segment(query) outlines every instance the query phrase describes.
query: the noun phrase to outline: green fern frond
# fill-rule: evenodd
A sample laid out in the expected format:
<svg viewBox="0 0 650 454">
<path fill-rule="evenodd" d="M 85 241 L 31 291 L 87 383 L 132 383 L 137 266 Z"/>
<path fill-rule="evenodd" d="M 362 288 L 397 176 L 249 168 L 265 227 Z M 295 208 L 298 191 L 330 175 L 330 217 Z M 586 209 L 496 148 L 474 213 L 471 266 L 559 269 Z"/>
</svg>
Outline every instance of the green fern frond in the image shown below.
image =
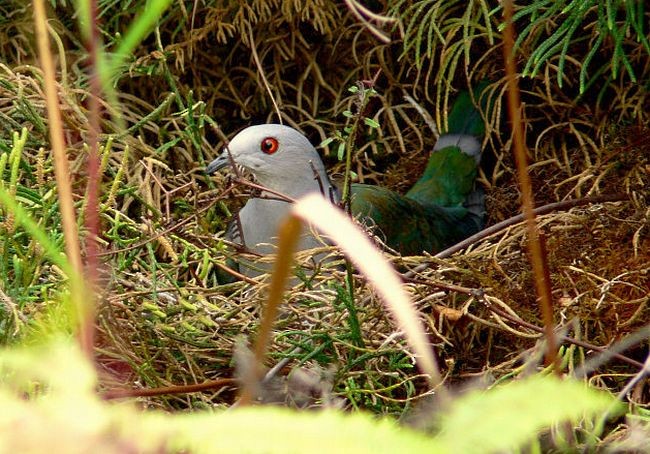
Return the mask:
<svg viewBox="0 0 650 454">
<path fill-rule="evenodd" d="M 581 94 L 593 83 L 596 73 L 588 80 L 589 65 L 597 54 L 605 53 L 608 57 L 608 69 L 614 79 L 618 78 L 622 67 L 631 81 L 636 83 L 637 77 L 631 55 L 636 54 L 640 59 L 632 40 L 640 44 L 646 55 L 650 57 L 650 43 L 645 30 L 648 19 L 643 2 L 630 0 L 610 0 L 606 1 L 590 0 L 554 1 L 540 0 L 519 9 L 512 18 L 518 26 L 522 27 L 515 44 L 515 49 L 521 50 L 523 46 L 533 48 L 522 71 L 522 76 L 533 78 L 550 64 L 556 65 L 557 86 L 562 87 L 565 74 L 565 65 L 568 55 L 581 63 L 579 81 Z M 575 35 L 579 29 L 591 31 L 578 36 Z M 551 32 L 547 34 L 548 25 L 557 24 Z M 603 73 L 600 68 L 595 71 L 599 76 Z M 612 43 L 604 49 L 603 43 Z M 501 23 L 499 30 L 503 29 L 505 25 Z M 582 52 L 586 43 L 587 52 Z M 500 5 L 494 12 L 501 11 Z"/>
<path fill-rule="evenodd" d="M 390 15 L 401 19 L 404 30 L 402 59 L 406 58 L 412 54 L 417 69 L 422 72 L 424 64 L 439 58 L 444 62 L 446 53 L 455 42 L 464 42 L 463 50 L 466 56 L 466 63 L 469 63 L 469 54 L 473 39 L 484 31 L 489 43 L 494 44 L 494 33 L 491 21 L 490 9 L 486 0 L 473 0 L 468 2 L 435 0 L 410 1 L 403 0 L 396 3 L 389 11 Z"/>
</svg>

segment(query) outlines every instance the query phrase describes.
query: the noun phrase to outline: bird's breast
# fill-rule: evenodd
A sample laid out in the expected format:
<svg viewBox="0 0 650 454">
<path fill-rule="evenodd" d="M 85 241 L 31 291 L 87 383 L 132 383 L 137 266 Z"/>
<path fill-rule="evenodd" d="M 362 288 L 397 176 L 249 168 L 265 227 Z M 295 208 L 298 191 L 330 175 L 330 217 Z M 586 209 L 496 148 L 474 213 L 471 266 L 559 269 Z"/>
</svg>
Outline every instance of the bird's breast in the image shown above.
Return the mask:
<svg viewBox="0 0 650 454">
<path fill-rule="evenodd" d="M 287 201 L 253 198 L 248 201 L 239 213 L 239 222 L 242 236 L 241 240 L 246 247 L 251 250 L 263 254 L 267 254 L 273 252 L 273 248 L 267 244 L 271 243 L 275 243 L 280 223 L 289 215 L 291 204 Z"/>
</svg>

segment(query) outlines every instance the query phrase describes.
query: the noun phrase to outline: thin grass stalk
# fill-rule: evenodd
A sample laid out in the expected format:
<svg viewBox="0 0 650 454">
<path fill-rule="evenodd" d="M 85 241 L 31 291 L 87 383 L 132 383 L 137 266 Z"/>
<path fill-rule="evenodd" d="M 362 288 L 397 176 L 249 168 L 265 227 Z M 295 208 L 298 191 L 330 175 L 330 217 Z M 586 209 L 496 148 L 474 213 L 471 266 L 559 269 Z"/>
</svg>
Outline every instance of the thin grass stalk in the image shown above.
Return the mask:
<svg viewBox="0 0 650 454">
<path fill-rule="evenodd" d="M 365 276 L 380 296 L 399 327 L 416 356 L 417 363 L 421 371 L 428 376 L 429 386 L 438 390 L 440 396 L 444 398 L 441 375 L 423 326 L 395 271 L 372 244 L 367 236 L 356 227 L 343 212 L 337 209 L 318 194 L 313 194 L 304 197 L 296 202 L 292 208 L 292 215 L 315 227 L 337 244 Z"/>
<path fill-rule="evenodd" d="M 280 225 L 278 239 L 278 250 L 275 262 L 267 300 L 254 349 L 255 361 L 254 367 L 258 369 L 254 373 L 254 380 L 262 378 L 262 366 L 265 361 L 272 330 L 282 298 L 286 282 L 290 272 L 294 251 L 300 236 L 301 226 L 300 220 L 294 216 L 290 216 Z M 243 384 L 240 405 L 249 405 L 253 399 L 253 391 L 250 385 Z"/>
<path fill-rule="evenodd" d="M 89 288 L 86 318 L 82 321 L 86 326 L 85 332 L 90 337 L 86 340 L 90 345 L 94 345 L 94 319 L 96 300 L 96 293 L 99 276 L 99 262 L 98 258 L 99 248 L 98 240 L 100 232 L 99 215 L 99 202 L 100 162 L 99 150 L 100 114 L 100 105 L 99 100 L 102 93 L 102 86 L 99 71 L 100 36 L 97 21 L 98 8 L 96 0 L 89 0 L 90 19 L 90 32 L 87 37 L 86 44 L 89 55 L 90 86 L 88 143 L 89 147 L 87 166 L 88 177 L 85 222 L 87 233 L 85 240 L 86 250 L 86 276 L 88 280 Z"/>
<path fill-rule="evenodd" d="M 362 121 L 370 95 L 370 91 L 374 85 L 379 74 L 379 71 L 374 76 L 370 89 L 366 88 L 362 82 L 357 95 L 361 97 L 358 108 L 345 144 L 346 148 L 344 180 L 341 201 L 342 205 L 350 216 L 352 216 L 351 205 L 352 156 L 355 149 L 355 144 L 358 132 L 359 124 Z M 355 302 L 355 294 L 353 272 L 352 266 L 349 259 L 346 256 L 346 284 L 349 297 L 349 304 L 346 304 L 353 326 L 359 327 L 359 323 L 356 311 Z M 355 341 L 358 346 L 363 346 L 363 338 L 353 331 Z"/>
<path fill-rule="evenodd" d="M 71 266 L 70 287 L 71 300 L 77 309 L 80 322 L 78 335 L 81 349 L 88 358 L 92 357 L 92 344 L 88 344 L 88 340 L 92 338 L 86 331 L 88 327 L 84 321 L 88 312 L 88 308 L 84 283 L 81 277 L 83 273 L 78 232 L 72 194 L 61 115 L 57 93 L 55 68 L 51 54 L 46 19 L 44 0 L 34 0 L 34 12 L 37 41 L 44 78 L 44 88 L 49 124 L 49 133 L 54 160 L 54 168 L 62 220 L 66 254 Z"/>
<path fill-rule="evenodd" d="M 559 375 L 560 371 L 557 353 L 557 343 L 554 332 L 551 287 L 547 258 L 537 226 L 535 213 L 531 179 L 529 174 L 521 118 L 521 107 L 520 96 L 516 76 L 517 76 L 514 49 L 514 28 L 512 20 L 513 10 L 512 1 L 504 1 L 504 15 L 506 27 L 503 34 L 508 98 L 508 108 L 513 134 L 514 155 L 516 163 L 517 175 L 522 196 L 522 210 L 525 218 L 528 235 L 528 246 L 531 264 L 535 280 L 535 288 L 540 302 L 544 326 L 544 332 L 547 344 L 545 355 L 545 361 L 547 365 L 552 365 L 554 372 Z"/>
</svg>

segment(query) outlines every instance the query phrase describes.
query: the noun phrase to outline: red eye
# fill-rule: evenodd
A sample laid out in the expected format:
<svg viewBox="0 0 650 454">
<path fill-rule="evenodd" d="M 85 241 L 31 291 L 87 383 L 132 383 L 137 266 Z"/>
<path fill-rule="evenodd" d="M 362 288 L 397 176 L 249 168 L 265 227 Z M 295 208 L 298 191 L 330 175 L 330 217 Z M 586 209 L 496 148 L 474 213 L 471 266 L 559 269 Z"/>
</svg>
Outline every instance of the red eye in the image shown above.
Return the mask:
<svg viewBox="0 0 650 454">
<path fill-rule="evenodd" d="M 260 145 L 261 151 L 267 154 L 273 154 L 278 150 L 279 146 L 277 139 L 276 139 L 272 137 L 268 137 L 264 139 L 263 139 Z"/>
</svg>

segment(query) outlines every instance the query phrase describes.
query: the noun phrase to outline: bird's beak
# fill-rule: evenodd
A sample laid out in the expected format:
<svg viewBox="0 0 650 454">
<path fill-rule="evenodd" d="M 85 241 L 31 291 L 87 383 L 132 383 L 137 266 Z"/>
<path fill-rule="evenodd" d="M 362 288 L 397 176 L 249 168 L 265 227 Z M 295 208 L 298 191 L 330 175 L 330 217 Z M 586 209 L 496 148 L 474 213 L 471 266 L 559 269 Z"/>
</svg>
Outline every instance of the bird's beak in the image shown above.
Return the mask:
<svg viewBox="0 0 650 454">
<path fill-rule="evenodd" d="M 225 149 L 221 155 L 208 164 L 205 171 L 209 175 L 213 174 L 217 171 L 230 164 L 230 159 L 227 151 Z"/>
</svg>

